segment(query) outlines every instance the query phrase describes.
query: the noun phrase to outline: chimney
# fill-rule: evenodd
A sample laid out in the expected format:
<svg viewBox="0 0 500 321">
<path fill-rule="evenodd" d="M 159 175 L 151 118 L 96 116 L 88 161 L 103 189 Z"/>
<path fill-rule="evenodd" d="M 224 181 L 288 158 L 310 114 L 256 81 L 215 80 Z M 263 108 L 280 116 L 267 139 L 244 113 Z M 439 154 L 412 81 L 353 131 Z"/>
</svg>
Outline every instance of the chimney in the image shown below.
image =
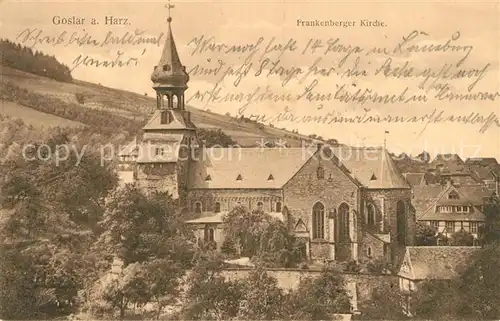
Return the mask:
<svg viewBox="0 0 500 321">
<path fill-rule="evenodd" d="M 318 151 L 322 149 L 323 145 L 323 143 L 321 142 L 319 142 L 315 145 L 317 145 L 317 149 Z"/>
</svg>

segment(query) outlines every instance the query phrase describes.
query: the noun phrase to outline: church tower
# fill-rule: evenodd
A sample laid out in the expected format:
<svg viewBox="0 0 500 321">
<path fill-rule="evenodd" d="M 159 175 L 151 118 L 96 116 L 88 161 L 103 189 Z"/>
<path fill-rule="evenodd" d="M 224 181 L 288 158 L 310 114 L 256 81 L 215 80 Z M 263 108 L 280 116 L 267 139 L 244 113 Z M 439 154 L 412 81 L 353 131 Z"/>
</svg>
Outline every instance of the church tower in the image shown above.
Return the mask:
<svg viewBox="0 0 500 321">
<path fill-rule="evenodd" d="M 196 157 L 198 142 L 196 134 L 196 126 L 192 123 L 190 112 L 185 109 L 185 92 L 188 87 L 189 76 L 180 60 L 172 33 L 170 11 L 171 5 L 168 5 L 169 12 L 168 23 L 168 31 L 159 63 L 154 67 L 151 77 L 153 88 L 156 92 L 156 110 L 135 141 L 125 148 L 120 154 L 120 160 L 129 164 L 134 162 L 133 181 L 148 194 L 153 191 L 168 192 L 183 205 L 188 187 L 188 181 L 191 166 Z M 132 174 L 127 174 L 128 178 Z"/>
</svg>

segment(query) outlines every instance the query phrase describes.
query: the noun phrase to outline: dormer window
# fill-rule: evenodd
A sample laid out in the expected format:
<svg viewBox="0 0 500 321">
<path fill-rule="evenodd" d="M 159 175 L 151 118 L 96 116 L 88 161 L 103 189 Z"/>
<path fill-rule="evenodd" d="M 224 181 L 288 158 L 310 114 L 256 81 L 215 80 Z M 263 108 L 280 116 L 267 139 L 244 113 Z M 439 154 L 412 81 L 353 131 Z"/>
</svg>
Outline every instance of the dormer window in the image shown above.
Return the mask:
<svg viewBox="0 0 500 321">
<path fill-rule="evenodd" d="M 205 179 L 205 181 L 211 181 L 212 180 L 210 175 L 207 175 Z"/>
<path fill-rule="evenodd" d="M 236 179 L 237 181 L 241 181 L 242 179 L 242 175 L 240 174 L 239 173 Z"/>
<path fill-rule="evenodd" d="M 163 156 L 164 154 L 164 149 L 161 147 L 157 147 L 155 152 L 156 154 L 156 156 Z"/>
<path fill-rule="evenodd" d="M 376 178 L 375 174 L 372 174 L 371 178 L 369 179 L 372 181 L 373 181 L 377 180 L 377 176 Z"/>
<path fill-rule="evenodd" d="M 448 194 L 448 199 L 459 199 L 459 195 L 455 192 L 452 192 Z"/>
<path fill-rule="evenodd" d="M 272 174 L 269 175 L 267 180 L 270 181 L 274 180 L 274 178 Z"/>
</svg>

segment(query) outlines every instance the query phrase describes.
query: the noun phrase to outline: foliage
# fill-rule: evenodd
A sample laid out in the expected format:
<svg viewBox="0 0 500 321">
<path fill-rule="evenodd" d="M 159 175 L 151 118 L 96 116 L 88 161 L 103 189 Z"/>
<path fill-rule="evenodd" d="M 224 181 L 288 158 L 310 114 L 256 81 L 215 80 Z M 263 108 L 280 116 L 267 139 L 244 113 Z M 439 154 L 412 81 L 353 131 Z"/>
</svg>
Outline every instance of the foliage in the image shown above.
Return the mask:
<svg viewBox="0 0 500 321">
<path fill-rule="evenodd" d="M 230 136 L 226 134 L 220 129 L 215 130 L 199 128 L 197 132 L 198 137 L 205 147 L 211 147 L 215 146 L 220 147 L 227 147 L 236 146 L 237 143 Z"/>
<path fill-rule="evenodd" d="M 142 126 L 143 123 L 120 116 L 114 113 L 87 108 L 75 103 L 69 103 L 60 99 L 37 93 L 20 87 L 10 82 L 2 82 L 0 85 L 0 98 L 8 101 L 12 101 L 24 106 L 46 113 L 54 115 L 63 118 L 83 123 L 87 125 L 95 132 L 106 134 L 120 132 L 124 132 L 128 135 L 132 133 L 137 133 Z"/>
<path fill-rule="evenodd" d="M 385 259 L 381 258 L 376 258 L 378 259 L 370 260 L 367 264 L 367 270 L 371 273 L 380 274 L 384 274 L 392 272 L 393 268 L 392 264 L 386 261 Z"/>
<path fill-rule="evenodd" d="M 210 252 L 201 256 L 188 278 L 187 283 L 186 302 L 182 314 L 184 319 L 226 320 L 237 316 L 240 304 L 243 294 L 243 287 L 240 281 L 235 281 L 227 280 L 221 273 L 223 266 L 223 257 L 219 254 Z"/>
<path fill-rule="evenodd" d="M 423 222 L 417 222 L 416 224 L 415 237 L 415 245 L 420 246 L 433 246 L 437 245 L 437 237 L 436 239 L 437 230 L 432 226 Z"/>
<path fill-rule="evenodd" d="M 497 272 L 500 271 L 500 242 L 497 241 L 487 245 L 481 250 L 461 276 L 459 290 L 464 299 L 464 303 L 470 310 L 471 317 L 483 319 L 500 319 L 500 297 L 498 294 L 500 290 L 500 274 Z M 472 293 L 475 295 L 470 295 Z"/>
<path fill-rule="evenodd" d="M 250 272 L 249 276 L 242 282 L 244 297 L 243 303 L 240 308 L 238 318 L 244 320 L 276 320 L 284 318 L 285 309 L 287 297 L 283 290 L 279 288 L 276 278 L 270 277 L 262 267 L 258 267 Z"/>
<path fill-rule="evenodd" d="M 487 201 L 484 206 L 485 222 L 484 230 L 480 232 L 483 243 L 492 243 L 500 241 L 500 200 L 498 196 L 492 195 Z"/>
<path fill-rule="evenodd" d="M 361 320 L 402 320 L 407 317 L 403 314 L 402 305 L 404 298 L 400 291 L 399 291 L 397 283 L 383 283 L 380 287 L 374 288 L 368 300 L 364 300 L 360 302 Z"/>
<path fill-rule="evenodd" d="M 448 236 L 443 233 L 439 232 L 436 237 L 437 241 L 437 245 L 442 246 L 447 246 L 449 244 L 449 240 Z"/>
<path fill-rule="evenodd" d="M 164 193 L 154 193 L 149 197 L 142 193 L 137 186 L 128 185 L 123 188 L 117 190 L 110 195 L 103 218 L 100 224 L 104 231 L 100 237 L 98 244 L 104 249 L 112 250 L 110 254 L 123 260 L 125 266 L 137 262 L 143 262 L 153 259 L 169 259 L 181 263 L 184 267 L 189 267 L 194 254 L 193 235 L 178 213 L 171 195 Z"/>
<path fill-rule="evenodd" d="M 85 95 L 82 93 L 75 93 L 75 97 L 78 103 L 80 104 L 84 104 L 85 102 Z"/>
<path fill-rule="evenodd" d="M 412 301 L 415 308 L 413 312 L 417 317 L 436 320 L 457 320 L 471 315 L 467 312 L 468 306 L 465 300 L 464 294 L 459 291 L 460 283 L 456 280 L 428 280 L 420 283 L 418 290 L 412 298 Z"/>
<path fill-rule="evenodd" d="M 474 237 L 470 232 L 463 230 L 459 231 L 458 231 L 451 235 L 450 239 L 449 244 L 453 246 L 472 246 L 474 242 Z"/>
<path fill-rule="evenodd" d="M 72 78 L 70 70 L 67 66 L 57 61 L 57 59 L 53 56 L 49 56 L 38 51 L 33 52 L 31 48 L 17 44 L 6 39 L 0 39 L 0 63 L 3 65 L 27 72 L 54 79 L 60 81 L 68 82 L 72 81 Z"/>
<path fill-rule="evenodd" d="M 361 267 L 357 261 L 355 260 L 352 260 L 348 261 L 344 268 L 344 272 L 357 273 L 358 273 L 361 271 Z"/>
<path fill-rule="evenodd" d="M 261 263 L 269 267 L 294 267 L 304 259 L 305 245 L 300 242 L 288 229 L 284 223 L 260 210 L 255 210 L 250 212 L 245 208 L 240 206 L 235 208 L 224 217 L 224 229 L 227 240 L 239 245 L 241 256 L 250 257 L 256 259 Z"/>
<path fill-rule="evenodd" d="M 329 269 L 325 269 L 319 277 L 314 279 L 310 278 L 303 279 L 296 290 L 291 293 L 288 302 L 285 306 L 289 309 L 287 313 L 287 319 L 294 320 L 320 320 L 331 319 L 333 314 L 343 314 L 350 313 L 351 309 L 350 300 L 349 296 L 346 291 L 344 282 L 338 273 Z"/>
<path fill-rule="evenodd" d="M 116 183 L 116 176 L 100 165 L 99 159 L 92 153 L 84 153 L 78 163 L 75 155 L 68 155 L 67 159 L 58 163 L 53 157 L 41 158 L 57 153 L 57 145 L 67 143 L 66 132 L 56 131 L 51 136 L 44 140 L 32 142 L 34 146 L 47 145 L 45 152 L 38 158 L 28 152 L 25 158 L 17 152 L 5 160 L 1 168 L 2 214 L 2 223 L 0 227 L 1 243 L 5 246 L 8 259 L 3 261 L 1 278 L 4 283 L 2 294 L 13 298 L 8 300 L 2 300 L 2 319 L 6 315 L 15 319 L 27 317 L 46 318 L 69 313 L 78 307 L 78 292 L 88 284 L 94 281 L 103 267 L 102 259 L 98 253 L 92 253 L 91 246 L 98 232 L 96 221 L 103 215 L 104 199 Z M 21 295 L 25 296 L 32 303 L 13 306 Z M 13 276 L 17 276 L 15 282 L 8 282 Z"/>
</svg>

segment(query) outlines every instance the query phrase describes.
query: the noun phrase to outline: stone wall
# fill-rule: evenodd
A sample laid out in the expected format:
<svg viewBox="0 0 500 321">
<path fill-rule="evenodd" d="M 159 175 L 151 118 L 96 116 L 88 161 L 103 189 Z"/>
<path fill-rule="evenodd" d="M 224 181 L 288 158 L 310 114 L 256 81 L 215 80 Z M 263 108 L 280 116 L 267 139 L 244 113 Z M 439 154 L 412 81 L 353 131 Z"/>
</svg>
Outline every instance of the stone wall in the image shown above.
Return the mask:
<svg viewBox="0 0 500 321">
<path fill-rule="evenodd" d="M 309 231 L 309 235 L 312 239 L 312 215 L 313 207 L 317 202 L 321 202 L 325 208 L 324 229 L 325 240 L 313 240 L 310 244 L 310 253 L 312 259 L 333 259 L 332 254 L 335 241 L 335 225 L 328 219 L 329 213 L 336 211 L 342 203 L 348 204 L 351 214 L 358 211 L 358 187 L 348 175 L 332 160 L 324 159 L 318 155 L 314 155 L 302 168 L 283 188 L 284 198 L 284 202 L 290 213 L 291 219 L 297 223 L 301 219 Z M 324 174 L 323 178 L 318 178 L 317 171 L 320 166 L 322 167 Z M 351 244 L 345 244 L 349 257 Z M 351 240 L 356 241 L 357 235 L 351 235 Z M 353 233 L 359 229 L 354 226 Z"/>
<path fill-rule="evenodd" d="M 137 183 L 140 189 L 147 193 L 154 191 L 167 192 L 173 195 L 174 199 L 179 196 L 177 176 L 177 163 L 162 163 L 160 164 L 143 164 L 137 165 Z"/>
<path fill-rule="evenodd" d="M 201 202 L 203 211 L 213 212 L 215 207 L 215 203 L 219 202 L 221 206 L 221 212 L 229 211 L 236 206 L 237 202 L 251 210 L 257 209 L 258 202 L 263 202 L 263 210 L 266 212 L 274 212 L 276 208 L 276 202 L 283 202 L 282 191 L 277 189 L 257 189 L 253 190 L 245 189 L 219 189 L 217 190 L 203 189 L 191 190 L 188 192 L 187 201 L 188 207 L 193 211 L 195 202 Z"/>
<path fill-rule="evenodd" d="M 374 205 L 384 218 L 382 232 L 390 233 L 392 262 L 395 264 L 400 261 L 405 245 L 413 245 L 414 241 L 415 228 L 416 220 L 415 213 L 411 204 L 411 189 L 365 189 L 363 192 L 363 198 L 364 202 L 363 207 L 364 211 L 368 202 Z M 399 201 L 404 202 L 406 210 L 406 235 L 405 244 L 398 244 L 397 213 L 397 205 Z"/>
<path fill-rule="evenodd" d="M 358 303 L 371 299 L 371 294 L 374 289 L 382 287 L 385 284 L 392 284 L 396 290 L 398 287 L 398 282 L 397 277 L 386 275 L 358 274 L 342 274 L 342 276 L 346 285 L 355 283 L 356 295 Z M 302 279 L 307 278 L 315 278 L 321 275 L 321 271 L 317 270 L 280 269 L 268 269 L 267 272 L 269 276 L 276 278 L 279 286 L 284 289 L 291 290 L 296 289 Z M 251 270 L 250 268 L 246 269 L 226 269 L 223 273 L 224 276 L 231 280 L 236 280 L 246 278 L 249 274 Z"/>
</svg>

